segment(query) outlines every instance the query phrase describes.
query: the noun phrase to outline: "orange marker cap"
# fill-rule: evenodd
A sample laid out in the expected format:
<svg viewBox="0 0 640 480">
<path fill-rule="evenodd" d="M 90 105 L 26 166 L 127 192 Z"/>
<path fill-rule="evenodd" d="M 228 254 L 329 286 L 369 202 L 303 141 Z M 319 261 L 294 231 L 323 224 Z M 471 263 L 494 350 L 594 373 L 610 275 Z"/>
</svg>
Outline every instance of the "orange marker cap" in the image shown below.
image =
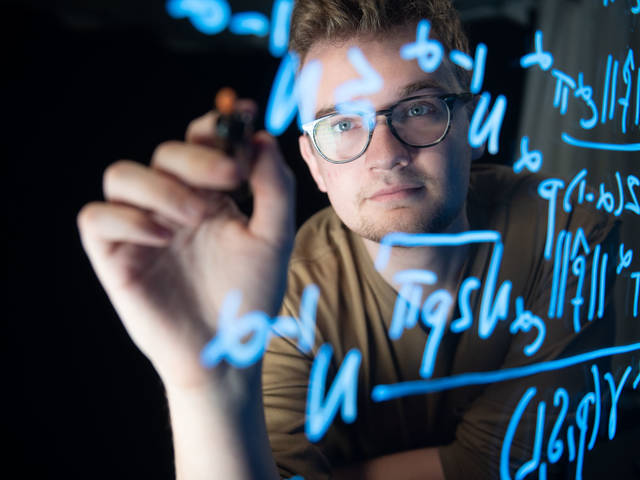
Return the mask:
<svg viewBox="0 0 640 480">
<path fill-rule="evenodd" d="M 229 87 L 224 87 L 218 91 L 215 97 L 215 107 L 218 112 L 223 115 L 229 115 L 233 113 L 237 96 L 235 91 Z"/>
</svg>

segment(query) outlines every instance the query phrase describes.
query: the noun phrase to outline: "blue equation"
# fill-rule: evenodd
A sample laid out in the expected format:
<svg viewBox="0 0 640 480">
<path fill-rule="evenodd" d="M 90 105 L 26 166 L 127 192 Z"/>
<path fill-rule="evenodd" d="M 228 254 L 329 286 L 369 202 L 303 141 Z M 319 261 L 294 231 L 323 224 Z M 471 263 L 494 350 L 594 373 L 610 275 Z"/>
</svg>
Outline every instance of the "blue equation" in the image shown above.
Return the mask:
<svg viewBox="0 0 640 480">
<path fill-rule="evenodd" d="M 582 103 L 578 106 L 590 112 L 579 120 L 579 126 L 584 130 L 590 130 L 601 124 L 618 120 L 621 133 L 626 135 L 629 130 L 640 128 L 640 69 L 636 68 L 633 49 L 629 48 L 623 61 L 616 59 L 610 53 L 607 58 L 603 81 L 604 85 L 601 98 L 597 99 L 592 86 L 585 81 L 584 72 L 578 72 L 577 77 L 557 68 L 552 68 L 554 62 L 552 53 L 543 50 L 543 32 L 537 31 L 535 35 L 535 50 L 521 58 L 521 67 L 526 68 L 538 67 L 551 75 L 555 82 L 553 105 L 564 116 L 569 109 L 570 97 Z M 602 150 L 619 151 L 640 151 L 640 143 L 626 143 L 622 144 L 590 141 L 573 137 L 564 131 L 560 138 L 566 143 L 577 147 Z"/>
<path fill-rule="evenodd" d="M 634 379 L 631 375 L 633 369 L 631 365 L 627 366 L 616 382 L 612 372 L 606 372 L 603 377 L 606 388 L 602 384 L 599 370 L 597 364 L 592 364 L 590 368 L 594 389 L 582 396 L 577 405 L 575 416 L 569 415 L 570 395 L 565 388 L 560 387 L 555 390 L 553 398 L 554 413 L 548 413 L 546 401 L 540 401 L 535 408 L 536 414 L 535 433 L 532 443 L 532 458 L 521 464 L 515 473 L 515 479 L 523 479 L 528 475 L 537 471 L 539 479 L 546 479 L 548 465 L 556 464 L 564 455 L 569 463 L 575 463 L 575 480 L 582 480 L 585 454 L 594 448 L 601 422 L 606 422 L 608 439 L 612 440 L 616 435 L 619 400 L 625 384 L 629 383 L 629 387 L 635 390 L 640 382 L 640 372 Z M 510 467 L 510 452 L 514 437 L 524 414 L 537 394 L 536 387 L 529 387 L 521 398 L 509 422 L 502 446 L 500 460 L 500 480 L 511 480 Z M 550 414 L 554 425 L 549 432 L 545 432 L 546 417 Z M 603 402 L 603 397 L 607 395 L 610 400 Z"/>
<path fill-rule="evenodd" d="M 392 247 L 458 246 L 479 243 L 493 243 L 494 245 L 484 286 L 477 277 L 468 277 L 463 281 L 457 297 L 458 306 L 461 316 L 452 322 L 450 328 L 453 333 L 460 333 L 472 327 L 474 323 L 474 314 L 470 305 L 472 293 L 483 288 L 477 320 L 478 336 L 483 339 L 489 338 L 495 329 L 497 322 L 508 318 L 512 285 L 511 280 L 505 280 L 498 286 L 498 276 L 502 260 L 503 246 L 499 232 L 492 231 L 471 231 L 458 234 L 415 234 L 393 233 L 386 236 L 382 239 L 375 265 L 378 270 L 385 269 Z M 419 318 L 430 331 L 425 348 L 420 373 L 421 377 L 428 378 L 432 375 L 439 346 L 444 334 L 448 316 L 454 300 L 448 290 L 440 289 L 431 293 L 420 306 L 423 293 L 423 285 L 433 285 L 437 283 L 437 277 L 433 272 L 422 270 L 404 270 L 395 274 L 394 281 L 401 285 L 396 301 L 389 331 L 389 338 L 393 340 L 400 338 L 404 330 L 412 328 L 417 324 Z M 516 315 L 508 330 L 514 335 L 521 331 L 535 331 L 535 336 L 529 345 L 524 347 L 524 355 L 531 356 L 542 346 L 546 333 L 546 325 L 542 319 L 525 309 L 523 296 L 515 299 Z"/>
<path fill-rule="evenodd" d="M 625 179 L 618 171 L 614 171 L 616 186 L 615 191 L 609 191 L 604 182 L 600 183 L 596 191 L 587 188 L 587 169 L 581 169 L 566 186 L 564 180 L 557 178 L 549 178 L 540 182 L 538 189 L 539 196 L 548 202 L 548 218 L 547 239 L 545 247 L 545 258 L 550 259 L 553 243 L 551 238 L 555 229 L 556 217 L 556 209 L 560 200 L 562 204 L 562 208 L 566 213 L 570 213 L 576 205 L 592 205 L 597 210 L 619 217 L 627 211 L 640 216 L 640 207 L 637 196 L 636 187 L 640 186 L 640 180 L 637 176 L 630 174 Z"/>
<path fill-rule="evenodd" d="M 563 310 L 569 272 L 577 278 L 577 283 L 575 295 L 570 301 L 573 308 L 573 325 L 575 333 L 580 331 L 581 308 L 585 307 L 584 288 L 586 282 L 590 285 L 588 309 L 588 320 L 592 321 L 596 314 L 596 304 L 597 306 L 597 319 L 604 316 L 607 266 L 609 260 L 608 253 L 601 253 L 601 245 L 596 245 L 591 256 L 591 250 L 587 244 L 583 230 L 579 228 L 575 234 L 563 230 L 559 232 L 556 244 L 548 318 L 563 318 Z M 590 283 L 586 276 L 590 269 L 591 273 Z"/>
<path fill-rule="evenodd" d="M 431 293 L 420 307 L 424 285 L 437 284 L 437 276 L 432 272 L 424 270 L 404 270 L 395 274 L 395 280 L 402 285 L 396 301 L 388 336 L 393 340 L 400 338 L 404 330 L 415 326 L 420 319 L 430 331 L 424 350 L 420 374 L 424 379 L 431 377 L 453 299 L 450 293 L 442 288 Z M 362 354 L 356 349 L 350 350 L 343 361 L 329 390 L 325 396 L 325 386 L 328 367 L 333 351 L 330 345 L 324 344 L 320 348 L 312 366 L 307 401 L 305 429 L 308 438 L 314 442 L 321 439 L 340 409 L 344 423 L 353 423 L 357 414 L 356 406 L 359 368 Z M 501 263 L 503 247 L 498 233 L 491 231 L 477 231 L 449 235 L 423 235 L 396 233 L 385 236 L 381 243 L 375 265 L 378 270 L 384 269 L 389 259 L 391 248 L 399 246 L 411 247 L 424 246 L 453 246 L 489 242 L 494 244 L 487 279 L 483 289 L 480 311 L 478 317 L 478 330 L 481 338 L 490 337 L 498 321 L 507 318 L 512 282 L 505 281 L 496 289 L 497 278 Z M 518 297 L 516 304 L 517 315 L 510 328 L 511 334 L 536 328 L 538 332 L 533 342 L 525 348 L 525 355 L 531 355 L 541 346 L 546 330 L 543 320 L 525 310 L 523 298 Z M 474 318 L 470 305 L 470 295 L 481 287 L 480 279 L 469 277 L 464 282 L 457 299 L 462 316 L 450 324 L 453 332 L 461 332 L 472 327 Z"/>
<path fill-rule="evenodd" d="M 238 35 L 254 35 L 260 37 L 265 37 L 269 34 L 269 51 L 273 56 L 280 57 L 286 52 L 289 36 L 290 19 L 293 6 L 293 0 L 275 0 L 272 7 L 271 20 L 265 15 L 259 12 L 243 12 L 233 14 L 227 0 L 167 0 L 166 9 L 170 16 L 177 19 L 188 18 L 197 30 L 207 35 L 219 34 L 228 28 L 231 33 Z"/>
</svg>

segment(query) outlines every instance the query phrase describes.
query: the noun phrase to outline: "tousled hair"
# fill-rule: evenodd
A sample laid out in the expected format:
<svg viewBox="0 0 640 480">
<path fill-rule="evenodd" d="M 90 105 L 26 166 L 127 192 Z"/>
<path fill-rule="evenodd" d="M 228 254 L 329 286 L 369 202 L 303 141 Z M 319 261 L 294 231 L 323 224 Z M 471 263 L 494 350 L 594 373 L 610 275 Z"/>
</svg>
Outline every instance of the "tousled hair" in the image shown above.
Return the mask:
<svg viewBox="0 0 640 480">
<path fill-rule="evenodd" d="M 468 39 L 463 30 L 458 13 L 453 6 L 451 0 L 296 0 L 292 14 L 291 23 L 289 49 L 298 54 L 302 63 L 312 46 L 319 41 L 338 42 L 348 40 L 357 36 L 372 36 L 378 38 L 391 35 L 403 27 L 414 28 L 421 19 L 428 19 L 431 24 L 431 37 L 436 37 L 443 45 L 448 53 L 453 49 L 469 53 Z M 455 73 L 463 88 L 467 89 L 470 82 L 469 72 L 455 65 Z"/>
</svg>

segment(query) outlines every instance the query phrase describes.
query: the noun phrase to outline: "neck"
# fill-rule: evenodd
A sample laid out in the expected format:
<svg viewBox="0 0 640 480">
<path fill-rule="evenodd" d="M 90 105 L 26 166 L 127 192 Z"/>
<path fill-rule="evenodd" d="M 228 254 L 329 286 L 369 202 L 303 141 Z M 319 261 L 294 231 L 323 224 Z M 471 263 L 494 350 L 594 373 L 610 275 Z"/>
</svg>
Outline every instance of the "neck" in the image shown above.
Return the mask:
<svg viewBox="0 0 640 480">
<path fill-rule="evenodd" d="M 449 290 L 455 290 L 469 247 L 465 245 L 456 247 L 393 247 L 388 262 L 383 270 L 379 272 L 386 281 L 396 290 L 400 290 L 400 284 L 394 281 L 395 274 L 404 270 L 427 270 L 434 273 L 437 277 L 437 282 L 434 288 L 443 288 Z M 469 224 L 466 214 L 466 208 L 462 207 L 460 216 L 442 233 L 452 234 L 464 232 L 469 230 Z M 375 263 L 381 243 L 363 238 L 364 244 L 371 258 Z"/>
</svg>

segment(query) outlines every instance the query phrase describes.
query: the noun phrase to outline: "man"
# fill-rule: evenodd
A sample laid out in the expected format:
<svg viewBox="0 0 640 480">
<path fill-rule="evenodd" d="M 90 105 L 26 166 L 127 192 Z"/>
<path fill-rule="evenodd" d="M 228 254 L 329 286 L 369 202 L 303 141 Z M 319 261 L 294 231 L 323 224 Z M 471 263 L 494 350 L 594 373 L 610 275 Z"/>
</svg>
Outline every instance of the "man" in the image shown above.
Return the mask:
<svg viewBox="0 0 640 480">
<path fill-rule="evenodd" d="M 185 142 L 166 142 L 156 149 L 149 168 L 122 160 L 105 171 L 105 203 L 88 204 L 78 218 L 84 246 L 98 275 L 130 335 L 155 366 L 166 387 L 174 438 L 178 478 L 274 478 L 298 474 L 306 478 L 444 478 L 496 478 L 502 442 L 509 419 L 524 391 L 523 383 L 505 382 L 374 403 L 369 399 L 373 386 L 420 379 L 428 330 L 408 327 L 391 342 L 388 333 L 405 271 L 430 272 L 419 303 L 435 294 L 434 312 L 450 299 L 458 300 L 464 279 L 486 283 L 495 244 L 471 244 L 454 247 L 394 248 L 380 273 L 373 268 L 383 236 L 392 232 L 457 234 L 473 230 L 501 231 L 505 257 L 496 285 L 512 282 L 513 297 L 520 294 L 527 309 L 539 316 L 547 310 L 553 267 L 542 258 L 545 240 L 547 204 L 536 197 L 537 178 L 517 178 L 504 169 L 470 167 L 483 151 L 467 143 L 471 106 L 466 73 L 446 58 L 436 71 L 427 73 L 414 61 L 399 57 L 401 47 L 414 41 L 419 20 L 431 20 L 431 37 L 442 41 L 446 51 L 468 49 L 456 14 L 448 0 L 417 2 L 391 1 L 299 0 L 292 17 L 291 48 L 301 56 L 302 65 L 317 59 L 322 65 L 315 118 L 300 138 L 300 150 L 319 188 L 328 195 L 332 208 L 317 215 L 301 230 L 290 262 L 293 239 L 293 181 L 274 140 L 262 132 L 253 138 L 255 158 L 231 158 L 216 148 L 213 112 L 189 125 Z M 314 346 L 308 354 L 287 338 L 274 338 L 264 358 L 248 369 L 235 369 L 224 363 L 207 370 L 200 362 L 200 352 L 217 331 L 218 315 L 231 289 L 243 292 L 239 315 L 253 310 L 297 316 L 304 286 L 314 283 L 320 288 Z M 536 336 L 534 332 L 510 332 L 508 322 L 500 322 L 488 338 L 479 338 L 475 325 L 459 334 L 444 334 L 431 370 L 424 377 L 506 368 L 565 355 L 601 334 L 596 321 L 576 334 L 565 328 L 550 328 L 543 347 L 528 360 L 522 351 Z M 352 426 L 337 419 L 318 443 L 309 442 L 304 432 L 308 380 L 314 356 L 325 342 L 333 346 L 332 363 L 327 385 L 353 347 L 363 354 L 358 376 L 358 418 Z M 347 59 L 349 48 L 356 46 L 383 81 L 382 89 L 360 96 L 377 110 L 375 118 L 336 114 L 335 90 L 360 74 Z M 590 246 L 603 242 L 612 226 L 576 207 L 571 217 L 558 215 L 557 230 L 584 226 Z M 518 432 L 506 462 L 512 473 L 531 456 L 535 411 L 524 416 L 530 424 Z M 248 179 L 255 199 L 251 218 L 242 216 L 227 193 Z M 584 391 L 584 381 L 547 375 L 539 383 Z M 471 311 L 480 310 L 480 286 L 468 293 Z M 465 313 L 447 303 L 447 325 Z M 576 289 L 571 279 L 566 298 Z"/>
</svg>

